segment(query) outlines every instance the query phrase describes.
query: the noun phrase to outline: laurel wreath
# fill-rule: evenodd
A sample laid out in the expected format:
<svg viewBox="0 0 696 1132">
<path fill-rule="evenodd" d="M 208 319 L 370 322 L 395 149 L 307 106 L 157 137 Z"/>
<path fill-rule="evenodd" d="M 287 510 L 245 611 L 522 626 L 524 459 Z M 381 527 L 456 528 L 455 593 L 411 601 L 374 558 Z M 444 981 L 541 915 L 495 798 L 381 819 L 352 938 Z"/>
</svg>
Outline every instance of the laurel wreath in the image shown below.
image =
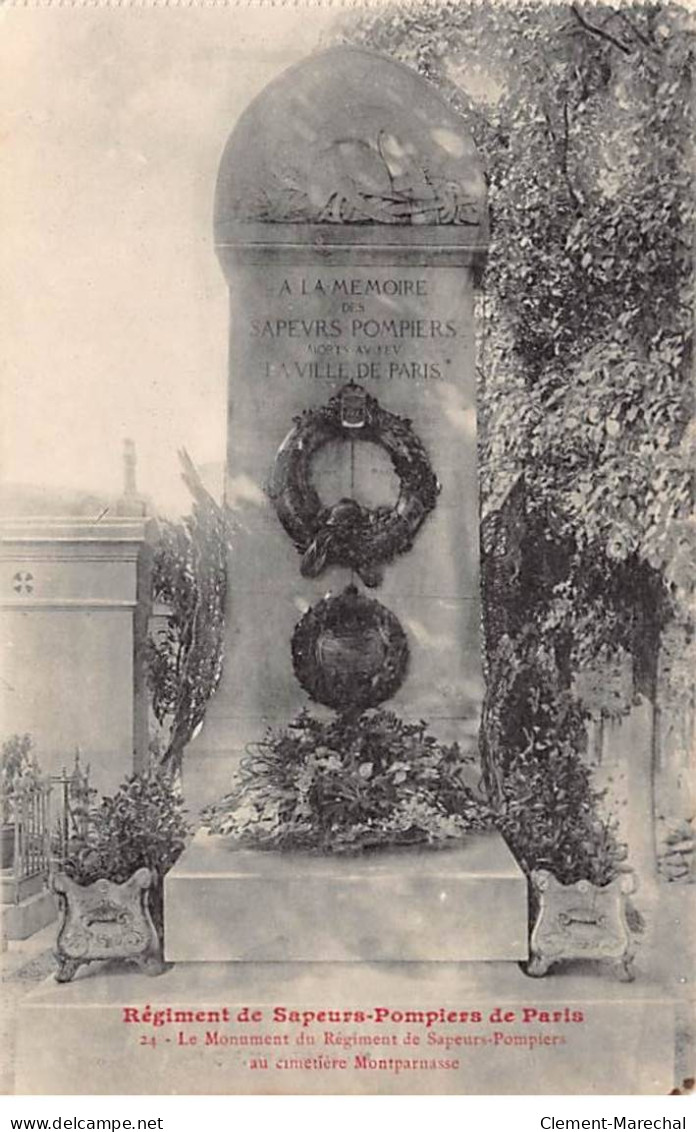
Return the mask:
<svg viewBox="0 0 696 1132">
<path fill-rule="evenodd" d="M 422 443 L 414 432 L 410 421 L 386 410 L 360 387 L 351 383 L 318 409 L 304 410 L 278 451 L 267 490 L 282 525 L 302 555 L 301 572 L 306 577 L 318 577 L 327 566 L 338 565 L 354 569 L 369 588 L 379 585 L 383 575 L 383 565 L 411 548 L 415 537 L 428 514 L 434 509 L 440 487 Z M 323 445 L 336 440 L 361 440 L 378 444 L 388 453 L 400 484 L 399 498 L 394 506 L 366 507 L 354 500 L 345 498 L 330 506 L 324 505 L 311 481 L 312 458 Z M 346 419 L 344 398 L 347 392 L 361 394 L 363 405 L 360 423 L 352 423 Z"/>
<path fill-rule="evenodd" d="M 342 712 L 373 707 L 394 695 L 404 680 L 409 660 L 409 650 L 406 635 L 397 617 L 379 602 L 360 593 L 352 584 L 337 596 L 329 595 L 307 611 L 295 628 L 292 640 L 292 657 L 295 674 L 299 682 L 312 699 Z M 379 637 L 381 654 L 376 665 L 371 665 L 365 648 L 366 665 L 345 664 L 340 660 L 341 642 L 352 636 L 356 642 L 367 642 L 368 637 L 375 634 Z M 328 665 L 325 656 L 327 642 L 331 643 L 338 656 L 336 665 Z"/>
</svg>

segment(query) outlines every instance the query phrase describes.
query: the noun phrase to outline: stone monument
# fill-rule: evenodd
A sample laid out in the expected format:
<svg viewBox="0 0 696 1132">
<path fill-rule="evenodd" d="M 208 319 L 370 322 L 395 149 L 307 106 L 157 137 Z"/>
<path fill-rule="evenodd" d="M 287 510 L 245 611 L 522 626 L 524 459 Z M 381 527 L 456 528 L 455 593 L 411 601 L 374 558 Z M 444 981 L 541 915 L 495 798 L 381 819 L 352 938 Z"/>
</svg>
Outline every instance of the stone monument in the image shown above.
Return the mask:
<svg viewBox="0 0 696 1132">
<path fill-rule="evenodd" d="M 461 122 L 431 87 L 403 66 L 362 50 L 336 48 L 316 56 L 278 78 L 251 104 L 233 132 L 222 157 L 215 202 L 215 245 L 230 291 L 227 502 L 236 519 L 231 557 L 225 675 L 191 762 L 209 797 L 224 794 L 235 760 L 270 727 L 286 727 L 310 700 L 313 712 L 358 711 L 383 704 L 407 721 L 425 720 L 436 739 L 476 751 L 482 693 L 478 584 L 479 512 L 476 449 L 473 292 L 488 241 L 485 185 L 476 150 Z M 167 878 L 167 958 L 179 960 L 523 959 L 527 953 L 526 884 L 499 834 L 473 837 L 466 851 L 385 853 L 370 862 L 231 852 L 221 840 L 201 835 Z"/>
<path fill-rule="evenodd" d="M 290 644 L 301 618 L 328 594 L 338 598 L 351 583 L 388 612 L 406 636 L 409 661 L 394 679 L 389 705 L 406 718 L 425 719 L 442 740 L 476 741 L 482 695 L 479 634 L 478 539 L 473 293 L 488 241 L 485 187 L 480 163 L 467 130 L 436 92 L 405 67 L 362 50 L 339 48 L 323 53 L 280 76 L 248 108 L 230 138 L 221 161 L 215 204 L 215 242 L 230 291 L 229 408 L 226 498 L 235 518 L 224 681 L 210 708 L 185 785 L 192 804 L 221 795 L 229 780 L 230 762 L 271 725 L 285 725 L 306 701 L 307 674 L 298 674 Z"/>
</svg>

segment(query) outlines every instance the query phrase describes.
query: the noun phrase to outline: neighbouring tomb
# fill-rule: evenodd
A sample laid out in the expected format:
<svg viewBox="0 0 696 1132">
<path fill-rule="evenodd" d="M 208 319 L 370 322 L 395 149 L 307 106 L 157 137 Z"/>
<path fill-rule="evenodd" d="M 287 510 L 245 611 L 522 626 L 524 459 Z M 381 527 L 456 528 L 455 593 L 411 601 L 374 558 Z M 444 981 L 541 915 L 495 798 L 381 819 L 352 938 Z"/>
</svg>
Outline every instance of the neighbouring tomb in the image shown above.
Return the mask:
<svg viewBox="0 0 696 1132">
<path fill-rule="evenodd" d="M 0 602 L 5 671 L 0 702 L 5 734 L 31 732 L 44 773 L 56 775 L 72 763 L 77 747 L 91 767 L 91 784 L 104 793 L 111 793 L 127 775 L 144 764 L 147 757 L 147 699 L 144 668 L 149 604 L 149 581 L 146 550 L 147 518 L 141 515 L 97 515 L 3 518 L 0 524 L 4 589 Z"/>
</svg>

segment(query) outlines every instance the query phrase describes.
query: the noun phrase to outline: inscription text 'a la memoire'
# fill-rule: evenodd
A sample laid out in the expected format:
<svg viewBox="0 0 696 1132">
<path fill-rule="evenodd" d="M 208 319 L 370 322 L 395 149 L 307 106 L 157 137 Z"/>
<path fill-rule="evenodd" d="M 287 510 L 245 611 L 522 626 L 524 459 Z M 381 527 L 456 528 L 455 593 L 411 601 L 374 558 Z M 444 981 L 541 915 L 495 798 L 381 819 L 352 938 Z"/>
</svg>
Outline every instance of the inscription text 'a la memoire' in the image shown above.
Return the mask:
<svg viewBox="0 0 696 1132">
<path fill-rule="evenodd" d="M 314 295 L 335 296 L 349 298 L 372 297 L 428 297 L 427 279 L 388 278 L 383 280 L 356 278 L 307 279 L 303 277 L 295 282 L 289 279 L 284 279 L 279 289 L 278 295 Z"/>
</svg>

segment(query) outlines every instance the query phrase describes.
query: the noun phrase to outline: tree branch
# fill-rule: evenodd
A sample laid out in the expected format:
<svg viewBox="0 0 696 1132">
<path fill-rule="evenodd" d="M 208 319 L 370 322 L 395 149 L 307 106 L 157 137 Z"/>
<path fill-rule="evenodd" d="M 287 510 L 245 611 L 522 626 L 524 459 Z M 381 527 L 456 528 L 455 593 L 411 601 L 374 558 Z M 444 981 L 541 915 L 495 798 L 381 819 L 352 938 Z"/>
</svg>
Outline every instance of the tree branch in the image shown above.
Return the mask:
<svg viewBox="0 0 696 1132">
<path fill-rule="evenodd" d="M 569 139 L 569 123 L 568 102 L 564 100 L 563 109 L 563 118 L 564 130 L 562 156 L 562 170 L 567 179 L 568 173 L 568 161 Z"/>
<path fill-rule="evenodd" d="M 642 42 L 648 49 L 659 52 L 654 43 L 639 29 L 638 29 L 621 9 L 617 14 L 619 17 L 630 30 L 632 34 Z"/>
<path fill-rule="evenodd" d="M 569 119 L 568 104 L 566 100 L 563 106 L 563 113 L 564 131 L 562 161 L 562 170 L 567 189 L 574 208 L 577 214 L 581 215 L 583 211 L 582 202 L 580 197 L 574 187 L 571 180 L 568 167 L 569 137 Z"/>
<path fill-rule="evenodd" d="M 570 129 L 568 101 L 563 102 L 563 135 L 561 139 L 556 134 L 548 108 L 544 105 L 544 113 L 551 137 L 558 154 L 560 150 L 560 168 L 568 193 L 572 205 L 577 215 L 583 215 L 583 202 L 581 197 L 573 186 L 569 173 L 568 164 L 568 156 L 570 144 L 570 139 L 569 135 Z"/>
<path fill-rule="evenodd" d="M 616 47 L 626 55 L 632 54 L 631 49 L 608 32 L 590 23 L 586 19 L 580 12 L 574 3 L 570 9 L 572 13 L 583 28 L 591 34 L 603 39 Z"/>
</svg>

